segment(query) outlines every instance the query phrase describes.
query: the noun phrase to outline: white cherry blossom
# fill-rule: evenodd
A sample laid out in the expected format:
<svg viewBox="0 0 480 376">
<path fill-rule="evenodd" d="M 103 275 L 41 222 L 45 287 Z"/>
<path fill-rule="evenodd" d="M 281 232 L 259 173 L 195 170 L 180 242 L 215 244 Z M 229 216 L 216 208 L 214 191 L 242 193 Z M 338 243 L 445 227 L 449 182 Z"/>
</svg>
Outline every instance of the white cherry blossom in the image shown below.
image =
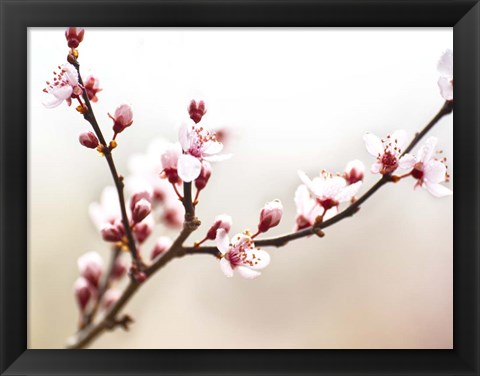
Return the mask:
<svg viewBox="0 0 480 376">
<path fill-rule="evenodd" d="M 371 166 L 371 172 L 385 174 L 390 173 L 397 169 L 398 165 L 398 160 L 407 141 L 407 133 L 403 130 L 397 130 L 394 132 L 383 139 L 382 139 L 377 136 L 370 133 L 365 134 L 363 138 L 368 152 L 378 160 Z"/>
<path fill-rule="evenodd" d="M 438 63 L 437 68 L 441 76 L 438 81 L 438 85 L 442 96 L 445 100 L 449 101 L 453 101 L 453 52 L 450 50 L 446 50 L 441 57 Z"/>
<path fill-rule="evenodd" d="M 50 94 L 50 97 L 42 103 L 47 108 L 53 108 L 59 106 L 65 100 L 70 106 L 72 96 L 79 96 L 82 94 L 82 90 L 79 86 L 78 72 L 74 66 L 68 62 L 58 67 L 60 72 L 54 72 L 54 77 L 52 82 L 47 81 L 47 86 L 43 91 L 48 94 Z"/>
<path fill-rule="evenodd" d="M 410 175 L 418 180 L 415 187 L 420 186 L 424 188 L 431 194 L 436 197 L 442 197 L 450 195 L 454 192 L 440 184 L 449 180 L 449 176 L 447 172 L 447 168 L 445 164 L 446 159 L 438 160 L 435 156 L 435 149 L 437 142 L 437 137 L 430 137 L 420 149 L 416 156 L 409 154 L 407 154 L 400 159 L 399 164 L 402 169 L 412 169 Z"/>
<path fill-rule="evenodd" d="M 233 236 L 230 243 L 227 233 L 224 229 L 217 230 L 216 243 L 217 247 L 222 254 L 220 265 L 222 272 L 228 277 L 233 277 L 235 271 L 243 277 L 249 279 L 257 278 L 261 273 L 259 270 L 263 269 L 270 264 L 270 255 L 265 251 L 255 247 L 254 243 L 250 235 L 244 234 L 238 234 Z"/>
</svg>

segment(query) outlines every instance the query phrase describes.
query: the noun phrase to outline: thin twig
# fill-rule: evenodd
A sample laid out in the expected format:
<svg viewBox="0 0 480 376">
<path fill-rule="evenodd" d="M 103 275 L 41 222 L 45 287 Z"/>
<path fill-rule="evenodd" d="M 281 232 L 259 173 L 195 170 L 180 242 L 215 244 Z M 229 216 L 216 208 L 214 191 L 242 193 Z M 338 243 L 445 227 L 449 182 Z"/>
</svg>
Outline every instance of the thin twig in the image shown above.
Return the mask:
<svg viewBox="0 0 480 376">
<path fill-rule="evenodd" d="M 134 261 L 140 269 L 143 265 L 140 258 L 133 235 L 132 231 L 130 227 L 127 214 L 123 189 L 124 189 L 123 177 L 118 174 L 109 145 L 107 145 L 97 121 L 86 90 L 83 90 L 83 94 L 82 96 L 86 104 L 88 111 L 84 114 L 84 118 L 90 123 L 99 141 L 103 146 L 103 153 L 107 161 L 118 195 L 122 217 L 122 221 L 127 238 L 130 252 Z M 80 66 L 77 60 L 75 58 L 72 63 L 78 72 L 79 83 L 83 86 L 83 81 L 80 72 Z"/>
</svg>

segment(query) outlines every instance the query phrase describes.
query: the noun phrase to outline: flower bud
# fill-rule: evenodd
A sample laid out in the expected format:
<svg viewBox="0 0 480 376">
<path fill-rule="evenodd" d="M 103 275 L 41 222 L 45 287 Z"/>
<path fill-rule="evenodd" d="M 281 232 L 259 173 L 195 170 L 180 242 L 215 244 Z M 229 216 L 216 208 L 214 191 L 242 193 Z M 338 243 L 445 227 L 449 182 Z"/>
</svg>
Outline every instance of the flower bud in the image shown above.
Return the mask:
<svg viewBox="0 0 480 376">
<path fill-rule="evenodd" d="M 127 268 L 122 260 L 118 259 L 117 259 L 113 267 L 112 273 L 112 277 L 117 280 L 122 278 L 126 273 L 127 272 Z"/>
<path fill-rule="evenodd" d="M 141 198 L 135 205 L 132 211 L 132 219 L 134 223 L 138 223 L 142 221 L 150 214 L 151 210 L 151 203 L 144 198 Z"/>
<path fill-rule="evenodd" d="M 80 257 L 77 262 L 78 268 L 81 275 L 84 279 L 90 283 L 93 287 L 97 288 L 103 271 L 102 260 L 99 254 L 95 252 L 88 252 Z"/>
<path fill-rule="evenodd" d="M 162 219 L 166 226 L 173 228 L 178 228 L 182 226 L 184 222 L 184 209 L 182 205 L 177 201 L 179 205 L 170 203 L 171 204 L 166 205 L 163 214 Z"/>
<path fill-rule="evenodd" d="M 114 304 L 118 301 L 121 295 L 120 291 L 116 289 L 109 289 L 105 292 L 102 303 L 105 310 L 107 310 Z"/>
<path fill-rule="evenodd" d="M 151 253 L 150 258 L 152 261 L 156 258 L 164 253 L 169 250 L 169 249 L 173 243 L 171 239 L 169 237 L 163 236 L 159 238 L 155 244 L 154 248 L 153 248 Z"/>
<path fill-rule="evenodd" d="M 126 128 L 130 126 L 133 122 L 133 114 L 131 106 L 127 104 L 123 104 L 117 107 L 115 111 L 114 116 L 108 115 L 114 122 L 113 129 L 116 134 L 120 133 Z"/>
<path fill-rule="evenodd" d="M 363 181 L 365 168 L 364 163 L 359 160 L 353 160 L 349 162 L 348 162 L 345 169 L 344 176 L 344 177 L 348 184 L 349 185 L 353 184 L 359 181 Z"/>
<path fill-rule="evenodd" d="M 79 307 L 82 312 L 84 311 L 88 304 L 92 295 L 91 289 L 88 281 L 83 277 L 80 277 L 75 281 L 74 286 L 74 291 L 76 300 Z"/>
<path fill-rule="evenodd" d="M 170 183 L 174 184 L 181 183 L 181 180 L 178 175 L 177 168 L 178 160 L 182 152 L 181 148 L 179 144 L 172 144 L 162 153 L 161 158 L 162 165 L 163 169 L 163 175 L 167 178 Z"/>
<path fill-rule="evenodd" d="M 227 234 L 230 230 L 232 225 L 232 219 L 229 215 L 224 214 L 216 216 L 214 223 L 208 231 L 206 237 L 206 238 L 211 240 L 215 240 L 217 231 L 219 229 L 224 229 Z"/>
<path fill-rule="evenodd" d="M 152 226 L 150 223 L 146 222 L 140 222 L 142 223 L 137 223 L 133 229 L 133 233 L 134 235 L 136 240 L 140 243 L 142 243 L 151 235 L 152 231 Z"/>
<path fill-rule="evenodd" d="M 99 80 L 95 77 L 93 75 L 89 75 L 84 81 L 84 88 L 90 101 L 93 102 L 97 102 L 98 100 L 96 94 L 104 89 L 99 88 Z"/>
<path fill-rule="evenodd" d="M 279 224 L 283 214 L 283 206 L 279 200 L 275 200 L 266 204 L 262 210 L 260 214 L 260 221 L 258 227 L 258 232 L 266 232 L 271 228 L 276 226 Z"/>
<path fill-rule="evenodd" d="M 97 138 L 94 133 L 90 132 L 84 132 L 79 135 L 79 140 L 80 144 L 88 148 L 94 149 L 98 147 L 99 142 Z"/>
<path fill-rule="evenodd" d="M 144 199 L 149 202 L 153 201 L 152 200 L 152 194 L 150 191 L 146 190 L 142 191 L 139 191 L 134 193 L 131 198 L 130 203 L 130 208 L 132 212 L 133 212 L 136 205 L 140 200 Z"/>
<path fill-rule="evenodd" d="M 65 35 L 68 45 L 68 47 L 73 49 L 77 48 L 82 41 L 84 37 L 84 32 L 85 32 L 84 28 L 70 27 L 65 31 Z"/>
<path fill-rule="evenodd" d="M 196 190 L 200 190 L 204 189 L 207 184 L 212 172 L 211 166 L 209 162 L 203 160 L 201 169 L 200 174 L 196 180 L 195 181 L 195 187 L 198 189 Z"/>
<path fill-rule="evenodd" d="M 113 224 L 109 223 L 106 224 L 102 227 L 101 232 L 102 236 L 105 241 L 112 242 L 117 242 L 121 240 L 125 234 L 124 226 L 121 222 L 121 221 L 117 221 Z"/>
<path fill-rule="evenodd" d="M 206 110 L 204 101 L 199 101 L 198 103 L 194 100 L 192 100 L 189 105 L 188 110 L 190 117 L 195 123 L 199 123 L 204 115 L 205 115 L 207 111 Z"/>
</svg>

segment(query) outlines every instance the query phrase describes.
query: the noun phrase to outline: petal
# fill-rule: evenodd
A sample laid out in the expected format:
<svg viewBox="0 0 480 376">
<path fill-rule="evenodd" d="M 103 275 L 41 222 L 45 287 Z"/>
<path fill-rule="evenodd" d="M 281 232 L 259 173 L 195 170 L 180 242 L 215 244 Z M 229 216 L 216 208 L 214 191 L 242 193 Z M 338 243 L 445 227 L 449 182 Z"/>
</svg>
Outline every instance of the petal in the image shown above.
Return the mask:
<svg viewBox="0 0 480 376">
<path fill-rule="evenodd" d="M 428 192 L 434 196 L 439 198 L 444 197 L 450 195 L 454 194 L 451 190 L 446 187 L 442 185 L 437 183 L 433 183 L 426 181 L 425 181 L 423 185 L 428 191 Z"/>
<path fill-rule="evenodd" d="M 304 171 L 298 170 L 297 173 L 303 183 L 307 188 L 309 191 L 313 191 L 313 184 L 312 180 L 308 177 Z"/>
<path fill-rule="evenodd" d="M 440 77 L 438 81 L 438 85 L 440 89 L 440 92 L 442 96 L 445 100 L 449 101 L 453 100 L 453 86 L 452 82 L 449 78 L 441 77 Z"/>
<path fill-rule="evenodd" d="M 347 202 L 351 200 L 353 196 L 355 196 L 359 190 L 362 184 L 362 182 L 360 181 L 353 184 L 347 186 L 340 192 L 335 197 L 336 201 L 341 202 Z"/>
<path fill-rule="evenodd" d="M 177 169 L 179 177 L 185 182 L 190 182 L 196 179 L 199 175 L 201 171 L 201 162 L 196 158 L 188 154 L 182 154 L 178 160 L 178 165 Z"/>
<path fill-rule="evenodd" d="M 324 197 L 333 198 L 338 195 L 347 184 L 346 180 L 342 177 L 338 176 L 334 176 L 332 177 L 324 180 L 323 187 L 323 195 Z M 319 184 L 314 184 L 315 187 Z"/>
<path fill-rule="evenodd" d="M 404 130 L 397 130 L 392 133 L 391 138 L 395 143 L 396 140 L 396 145 L 402 150 L 407 141 L 407 132 Z"/>
<path fill-rule="evenodd" d="M 383 165 L 381 163 L 375 162 L 377 163 L 372 164 L 371 168 L 371 172 L 375 174 L 379 173 L 381 170 Z"/>
<path fill-rule="evenodd" d="M 435 137 L 429 137 L 420 149 L 417 155 L 417 162 L 421 162 L 425 164 L 427 164 L 431 159 L 433 155 L 437 142 L 437 138 Z"/>
<path fill-rule="evenodd" d="M 222 228 L 219 228 L 216 233 L 216 237 L 215 242 L 216 240 L 216 245 L 220 252 L 224 255 L 228 252 L 229 248 L 229 239 L 226 231 Z"/>
<path fill-rule="evenodd" d="M 311 200 L 310 192 L 309 191 L 305 185 L 300 185 L 295 192 L 294 201 L 296 206 L 297 212 L 297 214 L 305 214 L 306 209 L 310 200 Z"/>
<path fill-rule="evenodd" d="M 428 182 L 436 184 L 437 183 L 444 182 L 445 180 L 446 168 L 444 164 L 440 162 L 435 160 L 431 160 L 428 164 L 424 165 L 424 177 Z"/>
<path fill-rule="evenodd" d="M 225 276 L 230 278 L 233 277 L 234 273 L 230 263 L 227 259 L 223 258 L 220 261 L 220 267 Z"/>
<path fill-rule="evenodd" d="M 241 276 L 247 279 L 253 279 L 261 275 L 261 273 L 257 271 L 253 270 L 248 267 L 244 266 L 238 266 L 236 269 Z"/>
<path fill-rule="evenodd" d="M 179 141 L 181 146 L 184 151 L 188 151 L 190 149 L 191 143 L 191 139 L 190 135 L 191 129 L 191 125 L 187 123 L 182 123 L 179 129 L 179 133 L 178 135 Z"/>
<path fill-rule="evenodd" d="M 72 64 L 68 63 L 67 63 L 62 66 L 62 67 L 65 72 L 66 77 L 69 83 L 73 86 L 77 86 L 79 82 L 78 81 L 78 72 L 75 67 Z"/>
<path fill-rule="evenodd" d="M 223 145 L 221 142 L 217 141 L 210 141 L 203 144 L 202 153 L 209 155 L 218 153 L 223 149 Z"/>
<path fill-rule="evenodd" d="M 368 133 L 364 135 L 363 139 L 368 152 L 369 153 L 373 156 L 377 157 L 379 155 L 377 154 L 382 154 L 384 149 L 383 144 L 380 138 L 377 136 L 370 133 Z"/>
<path fill-rule="evenodd" d="M 54 95 L 57 98 L 64 100 L 70 98 L 72 94 L 73 90 L 73 88 L 72 87 L 67 85 L 68 86 L 62 86 L 51 90 L 50 93 Z"/>
<path fill-rule="evenodd" d="M 404 156 L 399 159 L 399 167 L 402 169 L 408 169 L 413 168 L 416 162 L 416 158 L 413 155 L 409 154 L 405 154 Z"/>
<path fill-rule="evenodd" d="M 232 157 L 232 154 L 222 154 L 220 155 L 214 155 L 204 156 L 203 159 L 209 162 L 218 162 L 226 160 Z"/>
<path fill-rule="evenodd" d="M 54 108 L 60 105 L 64 100 L 65 99 L 55 97 L 54 95 L 50 95 L 48 99 L 42 102 L 43 106 L 49 109 Z"/>
<path fill-rule="evenodd" d="M 271 260 L 270 254 L 265 251 L 260 249 L 253 249 L 255 250 L 246 251 L 247 256 L 249 260 L 253 261 L 254 265 L 250 265 L 246 266 L 254 270 L 260 270 L 268 266 Z"/>
<path fill-rule="evenodd" d="M 439 60 L 437 67 L 438 70 L 441 75 L 447 77 L 453 77 L 453 52 L 449 49 L 443 53 L 443 54 Z"/>
</svg>

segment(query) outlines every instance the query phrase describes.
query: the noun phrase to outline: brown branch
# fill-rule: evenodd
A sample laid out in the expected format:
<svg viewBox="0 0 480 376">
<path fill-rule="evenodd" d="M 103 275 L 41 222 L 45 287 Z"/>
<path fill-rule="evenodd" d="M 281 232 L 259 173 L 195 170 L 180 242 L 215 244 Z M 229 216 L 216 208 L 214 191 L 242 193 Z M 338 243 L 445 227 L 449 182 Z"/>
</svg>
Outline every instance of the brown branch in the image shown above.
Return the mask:
<svg viewBox="0 0 480 376">
<path fill-rule="evenodd" d="M 105 331 L 116 327 L 120 321 L 116 318 L 120 311 L 129 301 L 134 295 L 141 285 L 136 279 L 131 279 L 127 287 L 122 294 L 118 301 L 114 303 L 103 318 L 96 324 L 92 323 L 79 331 L 67 341 L 67 347 L 71 349 L 79 349 L 84 347 Z M 194 232 L 200 225 L 200 221 L 195 217 L 194 208 L 191 195 L 191 183 L 184 183 L 184 194 L 185 220 L 183 229 L 170 248 L 165 254 L 144 270 L 147 279 L 169 262 L 175 258 L 183 257 L 186 253 L 182 245 L 192 232 Z"/>
<path fill-rule="evenodd" d="M 128 220 L 123 189 L 124 189 L 123 177 L 118 174 L 109 145 L 107 145 L 97 121 L 86 90 L 83 90 L 83 98 L 87 107 L 88 111 L 84 114 L 84 118 L 90 123 L 99 141 L 103 147 L 103 153 L 107 161 L 118 195 L 121 211 L 123 224 L 127 238 L 130 252 L 134 261 L 140 269 L 143 265 L 139 255 L 130 225 Z M 80 72 L 80 66 L 77 60 L 73 58 L 72 62 L 78 73 L 79 83 L 83 88 L 83 81 Z"/>
<path fill-rule="evenodd" d="M 191 183 L 184 183 L 184 195 L 183 204 L 185 208 L 185 220 L 183 229 L 167 253 L 146 269 L 145 274 L 150 277 L 174 258 L 196 254 L 208 254 L 219 257 L 220 253 L 216 247 L 182 247 L 184 242 L 192 232 L 198 228 L 200 222 L 196 217 L 191 192 Z M 68 340 L 67 347 L 73 349 L 77 349 L 85 347 L 106 330 L 110 330 L 120 325 L 123 321 L 116 318 L 121 309 L 125 306 L 139 288 L 141 284 L 132 279 L 120 298 L 109 310 L 99 323 L 88 325 Z M 254 243 L 259 246 L 272 246 L 279 247 L 285 245 L 290 241 L 315 234 L 320 235 L 322 229 L 326 228 L 356 213 L 362 204 L 384 185 L 392 180 L 391 174 L 386 174 L 356 201 L 340 213 L 328 220 L 317 224 L 309 228 L 289 234 L 274 238 L 258 240 Z M 452 112 L 453 103 L 445 102 L 444 106 L 423 130 L 417 134 L 402 155 L 412 150 L 430 129 L 444 116 Z"/>
<path fill-rule="evenodd" d="M 316 234 L 317 231 L 328 227 L 346 218 L 354 215 L 360 208 L 360 206 L 385 184 L 392 181 L 391 174 L 386 174 L 365 193 L 353 203 L 343 211 L 330 219 L 305 229 L 288 234 L 273 238 L 261 239 L 255 241 L 255 245 L 261 247 L 271 246 L 278 247 L 282 247 L 291 241 Z M 413 139 L 401 155 L 402 156 L 411 151 L 437 122 L 446 115 L 450 114 L 453 110 L 453 101 L 446 101 L 440 110 L 432 119 L 421 131 L 417 133 Z M 185 248 L 185 254 L 207 254 L 218 255 L 218 248 L 211 246 L 206 246 L 202 247 L 189 247 Z"/>
</svg>

